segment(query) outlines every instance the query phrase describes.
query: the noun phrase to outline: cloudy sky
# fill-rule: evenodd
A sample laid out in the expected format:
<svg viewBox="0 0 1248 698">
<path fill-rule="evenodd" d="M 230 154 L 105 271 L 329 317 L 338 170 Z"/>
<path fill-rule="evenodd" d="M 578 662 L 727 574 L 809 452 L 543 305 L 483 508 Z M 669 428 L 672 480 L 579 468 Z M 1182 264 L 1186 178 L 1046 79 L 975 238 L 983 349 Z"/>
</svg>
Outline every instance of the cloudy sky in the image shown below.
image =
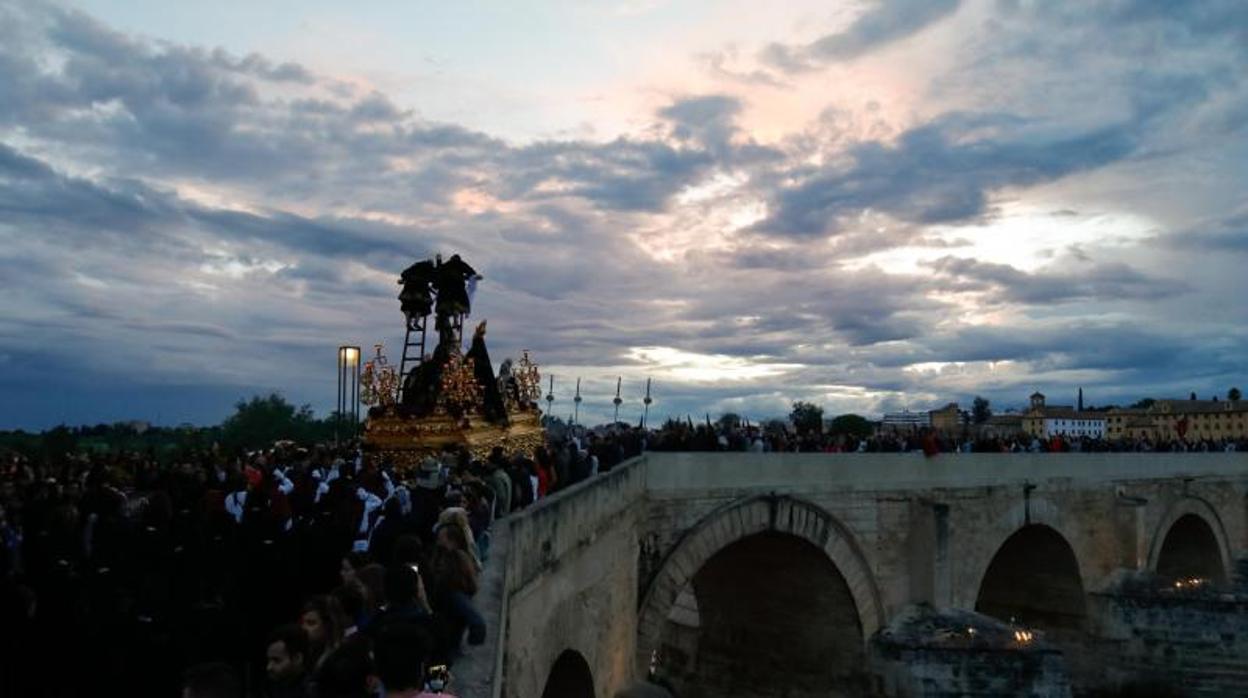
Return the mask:
<svg viewBox="0 0 1248 698">
<path fill-rule="evenodd" d="M 588 420 L 607 418 L 616 377 L 624 377 L 624 418 L 637 419 L 645 377 L 655 380 L 653 417 L 738 411 L 754 417 L 784 414 L 793 399 L 818 401 L 830 414 L 925 408 L 983 393 L 999 406 L 1020 405 L 1034 388 L 1067 403 L 1081 385 L 1093 404 L 1248 387 L 1248 2 L 1202 2 L 966 0 L 759 3 L 753 0 L 552 0 L 548 2 L 411 2 L 86 0 L 70 3 L 0 2 L 0 428 L 137 419 L 214 423 L 241 397 L 274 389 L 325 414 L 334 404 L 334 352 L 340 343 L 400 345 L 396 274 L 414 259 L 457 251 L 484 274 L 473 319 L 488 319 L 494 360 L 529 349 L 556 381 L 556 414 L 570 412 L 570 384 L 583 377 Z"/>
</svg>

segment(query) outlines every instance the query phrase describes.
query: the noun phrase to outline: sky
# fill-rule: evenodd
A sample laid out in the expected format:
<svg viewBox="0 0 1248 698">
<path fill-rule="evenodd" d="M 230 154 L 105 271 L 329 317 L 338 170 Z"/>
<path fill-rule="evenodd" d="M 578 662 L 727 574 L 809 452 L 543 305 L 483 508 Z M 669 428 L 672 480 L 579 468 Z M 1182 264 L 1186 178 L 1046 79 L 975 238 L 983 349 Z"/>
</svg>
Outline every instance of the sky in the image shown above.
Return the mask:
<svg viewBox="0 0 1248 698">
<path fill-rule="evenodd" d="M 555 383 L 554 414 L 567 417 L 575 380 L 582 379 L 582 422 L 608 420 L 617 377 L 622 379 L 621 419 L 637 420 L 647 377 L 653 381 L 651 419 L 732 411 L 757 419 L 786 414 L 795 399 L 818 403 L 828 415 L 931 408 L 983 394 L 999 409 L 1022 405 L 1035 389 L 1069 405 L 1081 386 L 1090 404 L 1129 403 L 1141 397 L 1221 396 L 1248 376 L 1248 2 L 963 0 L 761 3 L 741 0 L 555 0 L 543 3 L 284 0 L 0 2 L 0 429 L 139 420 L 163 424 L 220 422 L 240 398 L 276 391 L 325 415 L 335 405 L 335 348 L 381 342 L 396 363 L 403 339 L 397 273 L 417 259 L 458 252 L 483 275 L 470 322 L 485 320 L 494 363 L 527 349 Z"/>
</svg>

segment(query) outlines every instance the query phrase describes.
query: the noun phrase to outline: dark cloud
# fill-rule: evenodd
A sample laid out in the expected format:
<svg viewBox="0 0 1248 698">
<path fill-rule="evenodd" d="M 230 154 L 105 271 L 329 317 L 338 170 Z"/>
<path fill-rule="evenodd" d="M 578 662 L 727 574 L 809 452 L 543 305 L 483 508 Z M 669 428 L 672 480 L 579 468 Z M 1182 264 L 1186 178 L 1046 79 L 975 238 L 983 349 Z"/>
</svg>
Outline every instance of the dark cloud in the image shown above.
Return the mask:
<svg viewBox="0 0 1248 698">
<path fill-rule="evenodd" d="M 1221 220 L 1216 220 L 1195 228 L 1167 234 L 1160 240 L 1168 249 L 1179 251 L 1187 250 L 1202 253 L 1215 252 L 1248 253 L 1248 211 L 1233 214 Z"/>
<path fill-rule="evenodd" d="M 1007 115 L 951 115 L 903 133 L 894 146 L 872 141 L 850 147 L 848 166 L 837 163 L 804 175 L 798 184 L 775 191 L 771 215 L 754 226 L 755 231 L 784 236 L 814 237 L 836 232 L 843 217 L 869 210 L 885 212 L 901 220 L 917 223 L 946 223 L 976 219 L 986 211 L 990 193 L 1003 187 L 1032 185 L 1111 163 L 1128 156 L 1136 146 L 1135 124 L 1123 124 L 1075 134 L 1048 132 Z"/>
<path fill-rule="evenodd" d="M 684 98 L 660 110 L 659 115 L 673 123 L 672 133 L 677 139 L 699 143 L 715 150 L 724 150 L 737 130 L 735 119 L 742 109 L 741 101 L 734 97 L 722 95 L 708 95 L 706 96 Z"/>
<path fill-rule="evenodd" d="M 1057 25 L 1069 28 L 1079 26 L 1093 26 L 1109 32 L 1122 32 L 1145 29 L 1169 45 L 1202 46 L 1212 39 L 1227 39 L 1228 45 L 1240 51 L 1248 51 L 1248 6 L 1237 0 L 1213 0 L 1197 3 L 1173 3 L 1155 0 L 1112 0 L 1103 2 L 1083 3 L 1064 6 L 1052 3 L 1028 3 L 1026 11 Z"/>
<path fill-rule="evenodd" d="M 824 36 L 811 43 L 797 46 L 775 43 L 769 44 L 759 55 L 764 62 L 785 72 L 794 73 L 812 70 L 823 63 L 856 58 L 878 47 L 906 38 L 953 13 L 960 6 L 960 0 L 880 0 L 875 6 L 862 14 L 845 31 Z"/>
<path fill-rule="evenodd" d="M 985 291 L 1012 302 L 1036 305 L 1084 300 L 1108 301 L 1164 299 L 1187 293 L 1192 290 L 1189 284 L 1180 281 L 1151 277 L 1120 262 L 1087 265 L 1069 262 L 1064 265 L 1077 267 L 1069 271 L 1048 268 L 1034 273 L 1027 273 L 1009 265 L 983 262 L 975 259 L 946 256 L 924 265 L 942 274 L 968 281 Z"/>
</svg>

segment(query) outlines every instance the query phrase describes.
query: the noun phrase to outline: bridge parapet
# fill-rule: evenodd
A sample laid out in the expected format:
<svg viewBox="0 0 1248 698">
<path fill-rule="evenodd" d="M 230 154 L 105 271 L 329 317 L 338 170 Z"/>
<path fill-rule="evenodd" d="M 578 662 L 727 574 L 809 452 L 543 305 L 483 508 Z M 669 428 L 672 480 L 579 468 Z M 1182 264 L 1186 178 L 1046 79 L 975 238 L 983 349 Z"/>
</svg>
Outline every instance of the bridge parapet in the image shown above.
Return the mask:
<svg viewBox="0 0 1248 698">
<path fill-rule="evenodd" d="M 542 695 L 549 671 L 564 654 L 579 655 L 590 668 L 596 695 L 608 696 L 633 677 L 632 662 L 636 631 L 636 600 L 640 502 L 644 497 L 644 457 L 624 463 L 610 472 L 567 489 L 506 520 L 509 527 L 510 548 L 507 554 L 505 632 L 502 685 L 494 694 L 527 698 Z"/>
<path fill-rule="evenodd" d="M 944 454 L 930 458 L 914 453 L 860 454 L 688 452 L 647 454 L 646 490 L 651 498 L 684 497 L 689 493 L 740 490 L 814 494 L 821 490 L 842 491 L 862 490 L 879 491 L 955 489 L 1064 480 L 1076 485 L 1138 480 L 1248 479 L 1248 453 L 1169 454 L 1164 453 L 977 454 Z"/>
</svg>

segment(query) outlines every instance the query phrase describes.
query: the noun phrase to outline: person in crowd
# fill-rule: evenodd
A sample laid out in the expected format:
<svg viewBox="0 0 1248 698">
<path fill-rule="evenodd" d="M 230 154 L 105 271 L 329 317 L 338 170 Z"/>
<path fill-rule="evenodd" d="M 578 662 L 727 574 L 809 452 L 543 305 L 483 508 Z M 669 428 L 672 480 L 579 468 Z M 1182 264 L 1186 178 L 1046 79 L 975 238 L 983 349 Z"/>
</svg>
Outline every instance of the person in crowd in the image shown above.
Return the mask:
<svg viewBox="0 0 1248 698">
<path fill-rule="evenodd" d="M 403 515 L 401 501 L 396 497 L 391 497 L 384 502 L 382 514 L 372 528 L 368 541 L 368 553 L 371 558 L 385 564 L 391 559 L 395 542 L 406 531 L 408 524 Z"/>
<path fill-rule="evenodd" d="M 330 653 L 315 674 L 315 698 L 373 698 L 378 681 L 371 653 L 371 642 L 357 634 Z"/>
<path fill-rule="evenodd" d="M 452 505 L 443 510 L 439 516 L 438 527 L 453 526 L 459 529 L 459 538 L 465 541 L 465 551 L 470 555 L 475 570 L 479 573 L 483 568 L 466 510 L 461 506 L 463 499 L 462 495 L 451 500 Z"/>
<path fill-rule="evenodd" d="M 385 568 L 382 564 L 371 563 L 359 569 L 356 574 L 356 579 L 365 592 L 364 621 L 360 627 L 366 627 L 370 619 L 376 615 L 384 605 L 386 600 L 384 583 Z"/>
<path fill-rule="evenodd" d="M 341 580 L 344 585 L 349 584 L 355 580 L 357 575 L 358 571 L 370 563 L 373 560 L 367 552 L 352 550 L 341 558 L 340 573 Z"/>
<path fill-rule="evenodd" d="M 432 638 L 420 625 L 409 623 L 391 623 L 375 635 L 374 654 L 378 677 L 384 688 L 387 698 L 420 698 L 424 696 L 440 695 L 446 698 L 453 698 L 445 681 L 440 681 L 442 672 L 432 679 L 442 685 L 429 686 L 427 673 L 428 659 L 432 651 Z"/>
<path fill-rule="evenodd" d="M 386 581 L 387 604 L 368 625 L 367 635 L 374 640 L 389 626 L 397 623 L 417 625 L 432 637 L 433 629 L 433 613 L 428 600 L 418 564 L 397 562 L 386 568 Z"/>
<path fill-rule="evenodd" d="M 498 449 L 497 459 L 493 453 L 487 463 L 488 473 L 487 482 L 494 494 L 494 509 L 493 514 L 494 518 L 501 518 L 510 513 L 512 496 L 512 483 L 504 467 L 505 463 L 502 458 L 501 449 Z"/>
<path fill-rule="evenodd" d="M 230 665 L 223 662 L 208 662 L 190 667 L 183 675 L 181 698 L 242 698 L 241 686 L 235 671 Z"/>
<path fill-rule="evenodd" d="M 348 622 L 337 600 L 332 596 L 317 595 L 310 598 L 304 606 L 300 616 L 300 624 L 308 638 L 308 652 L 307 659 L 309 667 L 314 670 L 329 652 L 336 648 L 343 640 L 345 628 Z"/>
<path fill-rule="evenodd" d="M 459 654 L 464 633 L 467 629 L 469 645 L 484 643 L 486 628 L 485 621 L 473 604 L 472 597 L 476 595 L 479 584 L 477 567 L 469 550 L 463 527 L 452 523 L 439 526 L 436 545 L 430 559 L 434 591 L 432 601 L 436 625 L 437 655 L 434 659 L 450 665 Z"/>
<path fill-rule="evenodd" d="M 350 583 L 342 585 L 334 589 L 331 594 L 343 613 L 343 639 L 350 637 L 357 632 L 361 623 L 367 620 L 365 615 L 366 599 L 366 591 L 358 580 L 353 579 Z"/>
<path fill-rule="evenodd" d="M 311 698 L 308 677 L 308 638 L 303 629 L 297 625 L 291 624 L 278 627 L 270 633 L 267 643 L 266 656 L 266 672 L 269 682 L 267 695 L 271 698 Z"/>
</svg>

